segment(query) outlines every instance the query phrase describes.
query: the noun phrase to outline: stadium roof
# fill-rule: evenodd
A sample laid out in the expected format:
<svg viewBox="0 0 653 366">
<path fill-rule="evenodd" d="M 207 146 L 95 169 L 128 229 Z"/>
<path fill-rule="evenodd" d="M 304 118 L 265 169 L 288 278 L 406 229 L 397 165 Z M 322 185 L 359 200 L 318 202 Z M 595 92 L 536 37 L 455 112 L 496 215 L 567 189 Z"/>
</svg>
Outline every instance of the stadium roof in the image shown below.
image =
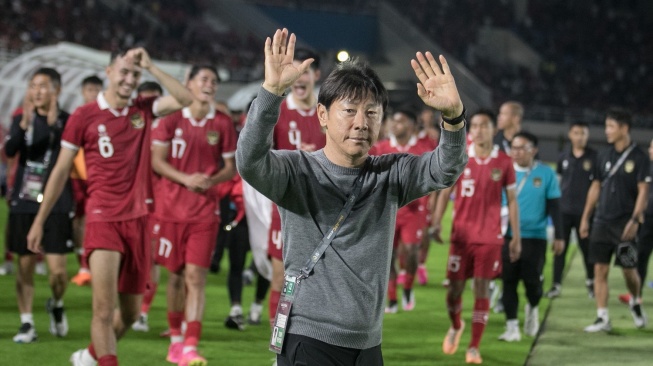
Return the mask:
<svg viewBox="0 0 653 366">
<path fill-rule="evenodd" d="M 10 124 L 12 112 L 21 105 L 27 88 L 28 81 L 33 73 L 40 67 L 53 67 L 62 74 L 62 93 L 59 100 L 62 109 L 71 112 L 82 103 L 80 88 L 82 80 L 88 76 L 96 75 L 104 80 L 106 78 L 105 69 L 110 57 L 109 52 L 97 50 L 65 42 L 56 45 L 42 47 L 26 52 L 15 58 L 0 69 L 0 123 L 6 127 Z M 180 63 L 156 61 L 157 65 L 166 72 L 179 80 L 183 81 L 188 65 Z M 141 81 L 155 80 L 149 73 L 144 73 Z"/>
</svg>

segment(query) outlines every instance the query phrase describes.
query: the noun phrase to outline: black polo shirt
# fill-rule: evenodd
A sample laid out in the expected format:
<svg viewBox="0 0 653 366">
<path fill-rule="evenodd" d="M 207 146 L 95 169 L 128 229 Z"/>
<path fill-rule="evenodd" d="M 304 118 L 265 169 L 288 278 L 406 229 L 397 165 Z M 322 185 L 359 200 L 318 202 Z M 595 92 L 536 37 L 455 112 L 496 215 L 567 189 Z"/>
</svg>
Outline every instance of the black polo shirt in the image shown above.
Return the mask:
<svg viewBox="0 0 653 366">
<path fill-rule="evenodd" d="M 590 147 L 586 148 L 581 157 L 575 157 L 571 148 L 560 154 L 557 164 L 557 174 L 561 176 L 560 184 L 562 196 L 561 195 L 560 206 L 562 214 L 578 215 L 582 215 L 586 201 L 588 191 L 594 176 L 593 175 L 594 170 L 597 163 L 598 153 Z"/>
<path fill-rule="evenodd" d="M 66 123 L 69 117 L 68 113 L 61 110 L 56 121 L 52 126 L 48 125 L 46 116 L 38 115 L 34 110 L 34 118 L 31 131 L 27 131 L 20 128 L 21 115 L 16 116 L 13 120 L 8 138 L 5 144 L 5 151 L 10 158 L 19 153 L 18 163 L 10 202 L 10 213 L 37 214 L 40 204 L 29 200 L 20 198 L 19 194 L 23 184 L 23 176 L 26 168 L 27 160 L 43 163 L 47 151 L 51 149 L 51 155 L 46 175 L 46 182 L 58 157 L 61 147 L 61 137 Z M 68 180 L 62 193 L 52 209 L 52 213 L 71 213 L 73 206 L 72 191 Z"/>
<path fill-rule="evenodd" d="M 594 174 L 594 179 L 601 181 L 602 185 L 599 200 L 599 204 L 595 216 L 595 221 L 606 223 L 624 219 L 631 216 L 635 206 L 638 193 L 637 185 L 641 182 L 651 182 L 650 167 L 650 161 L 647 155 L 636 145 L 629 154 L 623 163 L 612 177 L 608 178 L 610 170 L 617 162 L 622 154 L 622 152 L 618 152 L 612 147 L 600 153 Z"/>
</svg>

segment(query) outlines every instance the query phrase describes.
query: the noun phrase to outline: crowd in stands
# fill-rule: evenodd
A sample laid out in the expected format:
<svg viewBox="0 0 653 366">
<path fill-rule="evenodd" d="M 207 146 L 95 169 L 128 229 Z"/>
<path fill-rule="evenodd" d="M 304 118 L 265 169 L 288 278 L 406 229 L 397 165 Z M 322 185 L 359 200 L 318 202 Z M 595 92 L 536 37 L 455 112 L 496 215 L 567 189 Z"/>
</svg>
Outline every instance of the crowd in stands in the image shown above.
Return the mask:
<svg viewBox="0 0 653 366">
<path fill-rule="evenodd" d="M 103 2 L 92 0 L 81 2 L 70 0 L 3 0 L 0 15 L 0 47 L 12 51 L 26 52 L 36 47 L 67 41 L 97 49 L 109 51 L 119 48 L 142 46 L 149 50 L 152 56 L 157 59 L 194 63 L 216 63 L 230 72 L 232 80 L 245 81 L 260 77 L 251 73 L 261 62 L 258 51 L 260 41 L 250 34 L 243 34 L 232 30 L 220 32 L 211 28 L 200 16 L 206 5 L 203 1 L 171 1 L 145 0 L 133 1 L 127 5 L 116 2 L 114 7 L 109 7 Z"/>
<path fill-rule="evenodd" d="M 427 0 L 404 1 L 391 0 L 392 4 L 439 44 L 466 64 L 484 82 L 492 88 L 496 104 L 511 98 L 523 99 L 529 111 L 537 110 L 536 105 L 562 109 L 595 109 L 603 111 L 610 105 L 619 105 L 632 109 L 643 123 L 652 119 L 653 107 L 647 102 L 653 87 L 653 76 L 649 66 L 652 56 L 653 38 L 645 36 L 653 20 L 638 8 L 638 2 L 597 1 L 573 2 L 558 0 L 529 0 L 524 16 L 515 16 L 514 1 L 441 0 L 436 8 Z M 510 29 L 543 57 L 538 73 L 516 65 L 497 65 L 471 51 L 469 45 L 477 43 L 480 28 L 488 26 Z"/>
<path fill-rule="evenodd" d="M 524 100 L 527 113 L 545 110 L 569 115 L 572 111 L 592 119 L 610 105 L 619 105 L 632 109 L 637 116 L 636 122 L 653 125 L 653 106 L 646 102 L 653 91 L 653 74 L 648 66 L 652 60 L 653 38 L 645 36 L 653 21 L 637 6 L 642 2 L 590 1 L 577 3 L 560 0 L 529 0 L 525 12 L 515 12 L 515 2 L 511 0 L 440 0 L 435 7 L 430 0 L 388 0 L 392 4 L 445 49 L 467 65 L 483 82 L 492 88 L 495 105 L 509 99 Z M 23 52 L 38 46 L 68 41 L 103 50 L 142 45 L 157 59 L 195 63 L 217 63 L 231 72 L 231 80 L 249 81 L 260 77 L 259 40 L 255 36 L 230 30 L 222 33 L 213 29 L 201 17 L 208 4 L 207 0 L 182 1 L 138 0 L 119 3 L 109 9 L 103 1 L 43 0 L 0 0 L 3 10 L 0 14 L 0 48 Z M 542 58 L 541 64 L 535 69 L 512 64 L 497 64 L 475 51 L 480 29 L 486 26 L 510 29 L 536 51 Z M 299 9 L 334 10 L 353 12 L 373 12 L 379 1 L 332 1 L 327 3 L 316 0 L 250 0 L 255 4 L 295 7 Z"/>
</svg>

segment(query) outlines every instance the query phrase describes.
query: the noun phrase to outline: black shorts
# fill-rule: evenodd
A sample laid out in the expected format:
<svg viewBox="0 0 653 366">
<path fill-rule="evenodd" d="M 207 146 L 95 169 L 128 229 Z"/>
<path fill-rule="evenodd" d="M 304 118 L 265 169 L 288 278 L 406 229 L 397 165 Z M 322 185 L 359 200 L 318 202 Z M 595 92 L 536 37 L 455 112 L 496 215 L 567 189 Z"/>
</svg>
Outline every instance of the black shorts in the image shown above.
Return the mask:
<svg viewBox="0 0 653 366">
<path fill-rule="evenodd" d="M 301 365 L 320 366 L 334 366 L 338 365 L 357 366 L 383 366 L 383 361 L 381 349 L 381 345 L 362 350 L 358 349 L 335 346 L 306 336 L 291 334 L 287 334 L 284 343 L 284 347 L 281 354 L 277 356 L 277 366 L 297 366 Z"/>
<path fill-rule="evenodd" d="M 629 220 L 628 218 L 622 220 L 606 223 L 599 223 L 595 222 L 592 227 L 590 237 L 589 258 L 592 263 L 610 264 L 613 254 L 617 254 L 615 257 L 615 266 L 620 266 L 624 268 L 635 268 L 637 265 L 637 239 L 630 241 L 622 241 L 621 238 L 624 229 Z"/>
<path fill-rule="evenodd" d="M 46 221 L 44 225 L 44 230 L 42 243 L 45 254 L 64 254 L 72 252 L 74 248 L 72 240 L 72 225 L 71 220 L 68 214 L 51 214 Z M 9 234 L 8 232 L 9 250 L 19 255 L 35 254 L 27 249 L 27 236 L 36 214 L 10 213 L 9 217 L 8 226 Z"/>
<path fill-rule="evenodd" d="M 547 241 L 544 239 L 521 238 L 521 254 L 519 259 L 514 263 L 510 261 L 509 254 L 509 245 L 511 238 L 506 237 L 504 245 L 502 249 L 502 262 L 503 260 L 502 279 L 505 281 L 517 281 L 522 280 L 525 282 L 540 282 L 544 279 L 542 275 L 546 257 Z"/>
</svg>

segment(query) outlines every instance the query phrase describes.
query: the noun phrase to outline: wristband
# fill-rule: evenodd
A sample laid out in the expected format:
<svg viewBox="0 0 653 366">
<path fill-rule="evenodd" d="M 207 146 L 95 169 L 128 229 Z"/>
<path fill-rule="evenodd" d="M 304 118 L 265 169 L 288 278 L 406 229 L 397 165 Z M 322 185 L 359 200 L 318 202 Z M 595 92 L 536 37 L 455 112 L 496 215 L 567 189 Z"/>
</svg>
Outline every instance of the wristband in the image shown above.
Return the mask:
<svg viewBox="0 0 653 366">
<path fill-rule="evenodd" d="M 443 116 L 442 115 L 442 120 L 447 123 L 451 125 L 456 125 L 464 121 L 465 119 L 466 110 L 464 106 L 463 105 L 463 110 L 460 116 L 456 117 L 452 119 L 449 119 Z"/>
<path fill-rule="evenodd" d="M 632 221 L 633 223 L 640 224 L 641 224 L 638 218 L 634 217 L 633 217 L 629 220 Z"/>
</svg>

